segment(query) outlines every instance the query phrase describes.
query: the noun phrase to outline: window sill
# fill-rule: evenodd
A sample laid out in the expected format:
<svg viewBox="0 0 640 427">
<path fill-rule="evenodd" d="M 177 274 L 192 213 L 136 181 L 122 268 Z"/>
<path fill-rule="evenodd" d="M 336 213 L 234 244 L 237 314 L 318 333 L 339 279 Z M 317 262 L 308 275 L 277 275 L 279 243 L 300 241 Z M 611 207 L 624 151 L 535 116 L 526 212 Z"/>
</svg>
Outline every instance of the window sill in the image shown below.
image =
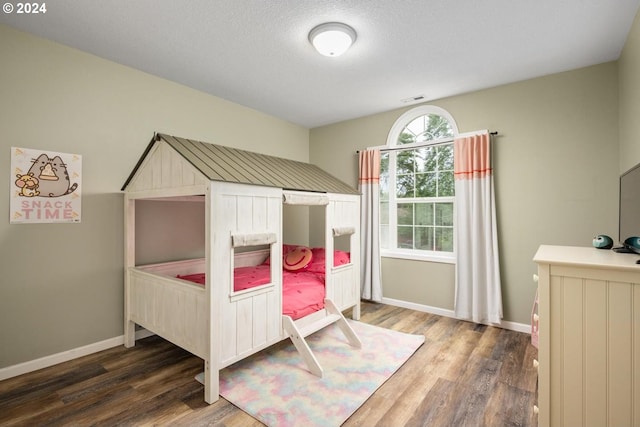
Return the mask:
<svg viewBox="0 0 640 427">
<path fill-rule="evenodd" d="M 450 254 L 442 255 L 411 252 L 386 250 L 381 250 L 381 257 L 386 258 L 390 258 L 412 260 L 434 262 L 438 263 L 455 264 L 456 262 L 455 254 Z"/>
</svg>

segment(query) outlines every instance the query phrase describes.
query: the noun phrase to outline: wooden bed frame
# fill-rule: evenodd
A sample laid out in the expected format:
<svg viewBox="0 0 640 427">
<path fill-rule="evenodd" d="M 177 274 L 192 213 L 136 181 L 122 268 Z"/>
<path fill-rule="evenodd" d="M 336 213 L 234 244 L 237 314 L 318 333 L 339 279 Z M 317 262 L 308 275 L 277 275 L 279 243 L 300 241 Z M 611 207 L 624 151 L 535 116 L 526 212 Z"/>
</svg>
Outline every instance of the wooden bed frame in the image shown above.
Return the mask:
<svg viewBox="0 0 640 427">
<path fill-rule="evenodd" d="M 356 190 L 313 165 L 162 134 L 155 134 L 123 187 L 125 218 L 124 326 L 125 346 L 135 345 L 135 328 L 139 325 L 204 359 L 204 400 L 213 404 L 219 397 L 219 373 L 221 369 L 284 339 L 291 338 L 312 372 L 322 376 L 322 370 L 303 338 L 333 322 L 338 322 L 351 344 L 358 347 L 359 341 L 341 313 L 351 308 L 353 319 L 360 319 L 360 195 Z M 319 206 L 324 218 L 324 245 L 327 263 L 325 267 L 325 308 L 295 321 L 282 314 L 282 273 L 283 203 Z M 203 203 L 204 220 L 195 231 L 204 233 L 204 257 L 149 265 L 137 265 L 136 260 L 136 201 L 153 200 Z M 259 264 L 270 256 L 271 283 L 240 291 L 234 291 L 234 268 Z M 334 237 L 339 235 L 349 243 L 350 264 L 333 267 Z M 206 276 L 204 287 L 175 277 L 203 272 Z M 189 222 L 177 218 L 177 227 L 189 227 Z"/>
<path fill-rule="evenodd" d="M 127 305 L 128 329 L 133 324 L 140 325 L 197 356 L 206 360 L 206 339 L 207 334 L 206 309 L 206 288 L 200 285 L 177 277 L 204 271 L 205 258 L 138 266 L 129 269 L 127 296 Z M 309 371 L 322 378 L 323 370 L 303 338 L 333 323 L 337 322 L 351 345 L 360 348 L 361 342 L 345 319 L 338 307 L 330 298 L 326 298 L 324 309 L 296 320 L 282 314 L 282 331 L 277 341 L 290 338 L 300 353 L 308 367 Z M 257 250 L 235 255 L 235 267 L 253 266 L 262 263 L 269 255 L 269 250 Z M 244 327 L 239 329 L 236 337 L 243 341 L 262 342 L 265 338 L 255 335 L 270 334 L 265 330 Z M 217 368 L 221 369 L 272 344 L 267 341 L 250 349 L 250 353 L 242 352 L 237 356 L 228 359 Z M 272 284 L 237 292 L 246 298 L 267 293 Z M 350 275 L 353 268 L 353 264 L 333 268 L 335 276 Z M 135 334 L 130 330 L 126 335 L 125 346 L 133 347 Z M 222 347 L 230 345 L 225 342 Z"/>
<path fill-rule="evenodd" d="M 204 359 L 204 400 L 213 404 L 219 397 L 219 370 L 286 338 L 291 338 L 314 374 L 322 376 L 322 368 L 304 342 L 304 337 L 333 322 L 338 322 L 352 345 L 359 346 L 359 341 L 342 315 L 343 311 L 352 309 L 352 317 L 357 320 L 360 315 L 360 194 L 324 193 L 309 191 L 291 191 L 276 187 L 212 180 L 201 171 L 208 170 L 198 159 L 185 159 L 185 153 L 177 152 L 177 139 L 160 135 L 154 139 L 125 184 L 125 276 L 124 321 L 125 347 L 134 346 L 136 325 L 141 326 Z M 326 253 L 325 278 L 325 309 L 295 321 L 282 315 L 282 279 L 283 203 L 321 205 L 324 213 L 324 246 Z M 203 204 L 205 241 L 204 258 L 184 260 L 150 265 L 136 265 L 136 201 L 154 199 L 191 203 L 195 200 Z M 267 255 L 271 261 L 271 283 L 239 292 L 233 291 L 233 271 L 235 267 L 259 264 Z M 351 263 L 333 268 L 334 237 L 338 234 L 347 234 Z M 206 279 L 204 287 L 175 277 L 204 272 Z M 188 227 L 187 223 L 178 220 L 178 227 Z M 180 139 L 184 146 L 192 142 Z M 302 170 L 296 162 L 295 171 Z M 267 249 L 255 252 L 255 247 Z"/>
<path fill-rule="evenodd" d="M 177 278 L 178 275 L 196 274 L 205 270 L 205 258 L 144 265 L 130 268 L 128 274 L 129 283 L 127 295 L 129 321 L 144 327 L 154 332 L 177 345 L 202 358 L 205 353 L 203 320 L 198 314 L 204 312 L 206 291 L 205 287 L 190 281 Z M 296 320 L 290 320 L 301 335 L 305 337 L 322 328 L 322 318 L 327 325 L 336 320 L 334 311 L 339 307 L 328 297 L 325 312 L 320 311 Z M 235 267 L 255 266 L 261 263 L 270 255 L 267 249 L 242 253 L 235 256 Z M 353 264 L 333 268 L 335 277 L 350 276 Z M 241 291 L 242 294 L 259 293 L 264 290 L 259 287 Z M 289 336 L 290 326 L 282 324 Z M 283 321 L 292 318 L 283 315 Z M 359 309 L 359 305 L 353 305 L 354 310 Z M 201 339 L 189 339 L 192 336 Z M 359 317 L 357 311 L 354 316 Z"/>
</svg>

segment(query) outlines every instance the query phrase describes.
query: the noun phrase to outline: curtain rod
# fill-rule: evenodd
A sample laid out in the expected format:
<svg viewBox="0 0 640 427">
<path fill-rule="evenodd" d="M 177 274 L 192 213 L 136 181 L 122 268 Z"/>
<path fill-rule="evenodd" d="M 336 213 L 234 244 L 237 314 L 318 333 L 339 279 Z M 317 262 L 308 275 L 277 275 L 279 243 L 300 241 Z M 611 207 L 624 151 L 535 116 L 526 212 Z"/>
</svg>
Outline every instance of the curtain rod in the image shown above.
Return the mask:
<svg viewBox="0 0 640 427">
<path fill-rule="evenodd" d="M 442 139 L 432 142 L 426 142 L 421 144 L 417 146 L 405 147 L 401 146 L 389 148 L 380 148 L 379 151 L 382 152 L 416 149 L 430 146 L 434 146 L 446 144 L 453 142 L 455 138 L 450 138 L 446 139 Z M 493 131 L 488 133 L 492 136 L 496 136 L 499 135 L 498 131 Z M 355 154 L 359 154 L 361 150 L 357 150 Z"/>
</svg>

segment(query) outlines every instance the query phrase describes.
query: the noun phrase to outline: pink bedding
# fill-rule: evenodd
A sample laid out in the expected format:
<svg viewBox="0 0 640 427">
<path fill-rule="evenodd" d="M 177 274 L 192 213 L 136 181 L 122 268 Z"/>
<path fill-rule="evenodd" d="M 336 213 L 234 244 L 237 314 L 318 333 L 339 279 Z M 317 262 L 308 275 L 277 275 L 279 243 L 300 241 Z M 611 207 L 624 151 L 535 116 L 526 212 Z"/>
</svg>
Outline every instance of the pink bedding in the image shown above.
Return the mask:
<svg viewBox="0 0 640 427">
<path fill-rule="evenodd" d="M 324 282 L 324 275 L 306 271 L 300 272 L 295 272 L 283 271 L 283 314 L 289 316 L 295 320 L 324 308 L 325 289 Z"/>
<path fill-rule="evenodd" d="M 257 266 L 243 267 L 236 268 L 234 271 L 234 291 L 240 291 L 266 284 L 271 282 L 270 271 L 270 266 L 262 264 Z"/>
<path fill-rule="evenodd" d="M 283 275 L 283 314 L 291 317 L 295 320 L 324 308 L 325 289 L 324 284 L 324 275 L 309 271 L 292 272 L 284 270 Z M 262 265 L 236 268 L 234 276 L 234 291 L 240 291 L 266 284 L 270 282 L 270 265 Z M 205 273 L 185 275 L 177 275 L 178 278 L 205 285 Z"/>
<path fill-rule="evenodd" d="M 234 274 L 234 291 L 240 291 L 266 284 L 270 282 L 270 267 L 267 265 L 257 265 L 259 266 L 244 267 L 236 268 Z M 183 275 L 178 275 L 177 278 L 189 281 L 203 285 L 205 284 L 205 273 L 195 273 L 197 274 Z"/>
</svg>

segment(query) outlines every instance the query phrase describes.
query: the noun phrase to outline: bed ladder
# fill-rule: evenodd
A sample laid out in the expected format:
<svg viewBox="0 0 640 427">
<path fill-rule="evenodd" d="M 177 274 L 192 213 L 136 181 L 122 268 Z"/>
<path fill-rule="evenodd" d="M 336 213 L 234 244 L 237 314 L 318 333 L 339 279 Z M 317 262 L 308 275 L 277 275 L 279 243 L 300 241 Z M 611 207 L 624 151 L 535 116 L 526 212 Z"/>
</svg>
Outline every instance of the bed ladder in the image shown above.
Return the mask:
<svg viewBox="0 0 640 427">
<path fill-rule="evenodd" d="M 283 316 L 283 327 L 306 364 L 310 372 L 318 377 L 322 378 L 323 374 L 323 370 L 304 338 L 323 328 L 331 324 L 336 322 L 351 346 L 358 348 L 362 348 L 362 343 L 341 312 L 336 306 L 331 299 L 325 299 L 325 309 L 326 316 L 300 328 L 295 323 L 290 316 Z"/>
</svg>

